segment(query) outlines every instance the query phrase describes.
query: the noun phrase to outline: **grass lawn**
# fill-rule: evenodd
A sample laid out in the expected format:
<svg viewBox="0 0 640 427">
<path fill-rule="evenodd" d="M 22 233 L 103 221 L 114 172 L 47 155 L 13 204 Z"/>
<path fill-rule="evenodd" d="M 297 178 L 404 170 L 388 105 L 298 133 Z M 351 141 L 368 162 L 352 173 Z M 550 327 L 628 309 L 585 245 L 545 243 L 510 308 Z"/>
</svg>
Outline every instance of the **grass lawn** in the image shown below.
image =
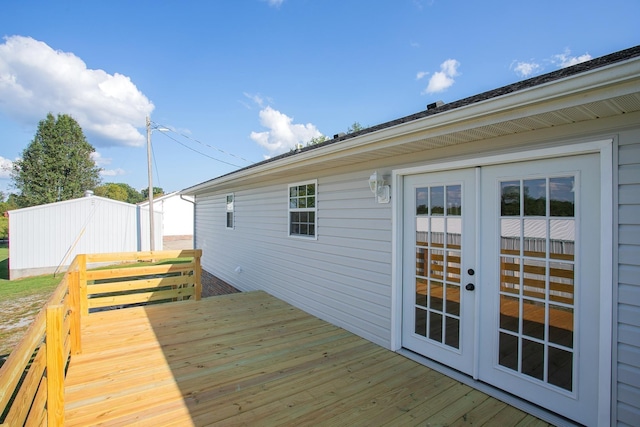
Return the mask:
<svg viewBox="0 0 640 427">
<path fill-rule="evenodd" d="M 35 316 L 39 312 L 62 278 L 62 273 L 56 276 L 48 275 L 8 281 L 8 246 L 4 242 L 0 247 L 0 365 L 19 341 Z"/>
</svg>

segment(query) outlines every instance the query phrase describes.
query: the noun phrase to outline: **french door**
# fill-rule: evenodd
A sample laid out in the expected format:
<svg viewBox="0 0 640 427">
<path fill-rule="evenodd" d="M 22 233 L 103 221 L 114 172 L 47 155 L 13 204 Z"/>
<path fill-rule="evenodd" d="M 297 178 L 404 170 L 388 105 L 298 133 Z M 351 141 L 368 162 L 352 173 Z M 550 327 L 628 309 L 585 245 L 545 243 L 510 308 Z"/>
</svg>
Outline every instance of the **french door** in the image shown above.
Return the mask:
<svg viewBox="0 0 640 427">
<path fill-rule="evenodd" d="M 475 281 L 476 277 L 475 242 L 475 198 L 476 190 L 475 169 L 470 169 L 405 177 L 404 200 L 403 309 L 403 346 L 468 374 L 472 374 L 475 313 Z"/>
<path fill-rule="evenodd" d="M 576 156 L 408 176 L 404 177 L 403 282 L 403 346 L 407 348 L 583 424 L 591 424 L 597 419 L 599 330 L 600 260 L 600 197 L 599 154 Z"/>
</svg>

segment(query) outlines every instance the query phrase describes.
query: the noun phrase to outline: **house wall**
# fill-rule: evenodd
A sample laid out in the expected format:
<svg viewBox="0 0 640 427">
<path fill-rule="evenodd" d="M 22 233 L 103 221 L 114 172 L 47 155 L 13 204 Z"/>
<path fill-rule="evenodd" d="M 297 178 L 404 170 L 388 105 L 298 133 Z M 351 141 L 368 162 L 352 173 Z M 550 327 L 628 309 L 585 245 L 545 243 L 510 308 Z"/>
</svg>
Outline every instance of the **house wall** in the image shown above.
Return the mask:
<svg viewBox="0 0 640 427">
<path fill-rule="evenodd" d="M 617 395 L 617 420 L 622 425 L 637 425 L 640 418 L 640 129 L 623 132 L 619 135 L 618 170 L 618 239 L 618 257 L 617 274 L 618 278 L 617 329 L 617 368 L 616 372 L 617 382 L 614 390 Z"/>
<path fill-rule="evenodd" d="M 640 415 L 640 125 L 640 115 L 633 113 L 621 118 L 603 119 L 454 147 L 436 149 L 417 154 L 388 158 L 384 162 L 354 165 L 348 170 L 331 170 L 320 176 L 297 175 L 286 182 L 265 183 L 261 188 L 238 188 L 235 192 L 236 229 L 225 230 L 225 193 L 198 196 L 196 211 L 197 246 L 203 249 L 203 268 L 241 290 L 262 289 L 311 313 L 386 347 L 390 347 L 391 334 L 392 232 L 391 205 L 376 204 L 367 184 L 368 175 L 375 170 L 385 171 L 453 159 L 467 159 L 490 153 L 500 153 L 536 147 L 552 147 L 560 143 L 576 143 L 613 138 L 615 142 L 614 182 L 617 187 L 614 221 L 614 276 L 611 286 L 613 301 L 613 326 L 612 407 L 614 420 L 619 425 L 636 425 Z M 318 178 L 318 241 L 287 237 L 287 184 Z"/>
<path fill-rule="evenodd" d="M 366 171 L 319 177 L 315 176 L 267 185 L 257 189 L 244 189 L 235 192 L 235 229 L 225 229 L 225 194 L 198 196 L 196 211 L 197 225 L 196 246 L 203 249 L 203 268 L 243 291 L 262 289 L 315 315 L 387 347 L 390 339 L 391 225 L 391 206 L 376 204 L 367 182 L 371 171 Z M 288 184 L 314 178 L 318 178 L 318 240 L 288 237 Z"/>
</svg>

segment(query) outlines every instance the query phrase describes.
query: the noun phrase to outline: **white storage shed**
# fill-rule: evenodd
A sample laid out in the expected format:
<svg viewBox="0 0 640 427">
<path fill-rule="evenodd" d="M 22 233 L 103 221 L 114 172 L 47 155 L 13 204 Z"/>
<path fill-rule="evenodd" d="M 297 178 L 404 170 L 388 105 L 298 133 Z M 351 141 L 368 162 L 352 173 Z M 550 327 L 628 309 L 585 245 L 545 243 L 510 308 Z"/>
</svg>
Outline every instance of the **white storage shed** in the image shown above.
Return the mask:
<svg viewBox="0 0 640 427">
<path fill-rule="evenodd" d="M 9 211 L 9 273 L 10 279 L 64 271 L 77 254 L 139 251 L 149 250 L 149 211 L 143 207 L 106 198 L 91 195 L 81 198 Z M 157 242 L 162 242 L 162 212 L 155 208 L 155 236 Z M 155 249 L 162 250 L 161 243 Z"/>
<path fill-rule="evenodd" d="M 176 191 L 154 199 L 154 210 L 162 212 L 162 234 L 165 240 L 191 239 L 193 237 L 194 223 L 194 198 L 191 196 L 184 196 Z M 144 209 L 148 209 L 149 201 L 138 203 Z"/>
</svg>

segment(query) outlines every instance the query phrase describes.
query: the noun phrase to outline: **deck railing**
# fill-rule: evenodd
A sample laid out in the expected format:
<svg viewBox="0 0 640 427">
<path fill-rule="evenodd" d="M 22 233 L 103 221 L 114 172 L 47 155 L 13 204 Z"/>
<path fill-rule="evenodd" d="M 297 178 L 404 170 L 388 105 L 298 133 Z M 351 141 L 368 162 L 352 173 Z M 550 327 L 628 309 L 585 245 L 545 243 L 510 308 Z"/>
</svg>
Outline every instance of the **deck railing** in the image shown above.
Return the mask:
<svg viewBox="0 0 640 427">
<path fill-rule="evenodd" d="M 81 330 L 82 318 L 94 311 L 188 299 L 199 300 L 201 295 L 201 250 L 143 252 L 81 255 L 76 256 L 56 289 L 35 319 L 23 338 L 0 369 L 0 426 L 46 425 L 57 426 L 64 424 L 64 383 L 67 366 L 73 356 L 82 352 Z M 113 267 L 88 270 L 87 265 L 104 264 L 118 264 Z M 154 260 L 152 265 L 134 265 L 130 263 Z"/>
</svg>

